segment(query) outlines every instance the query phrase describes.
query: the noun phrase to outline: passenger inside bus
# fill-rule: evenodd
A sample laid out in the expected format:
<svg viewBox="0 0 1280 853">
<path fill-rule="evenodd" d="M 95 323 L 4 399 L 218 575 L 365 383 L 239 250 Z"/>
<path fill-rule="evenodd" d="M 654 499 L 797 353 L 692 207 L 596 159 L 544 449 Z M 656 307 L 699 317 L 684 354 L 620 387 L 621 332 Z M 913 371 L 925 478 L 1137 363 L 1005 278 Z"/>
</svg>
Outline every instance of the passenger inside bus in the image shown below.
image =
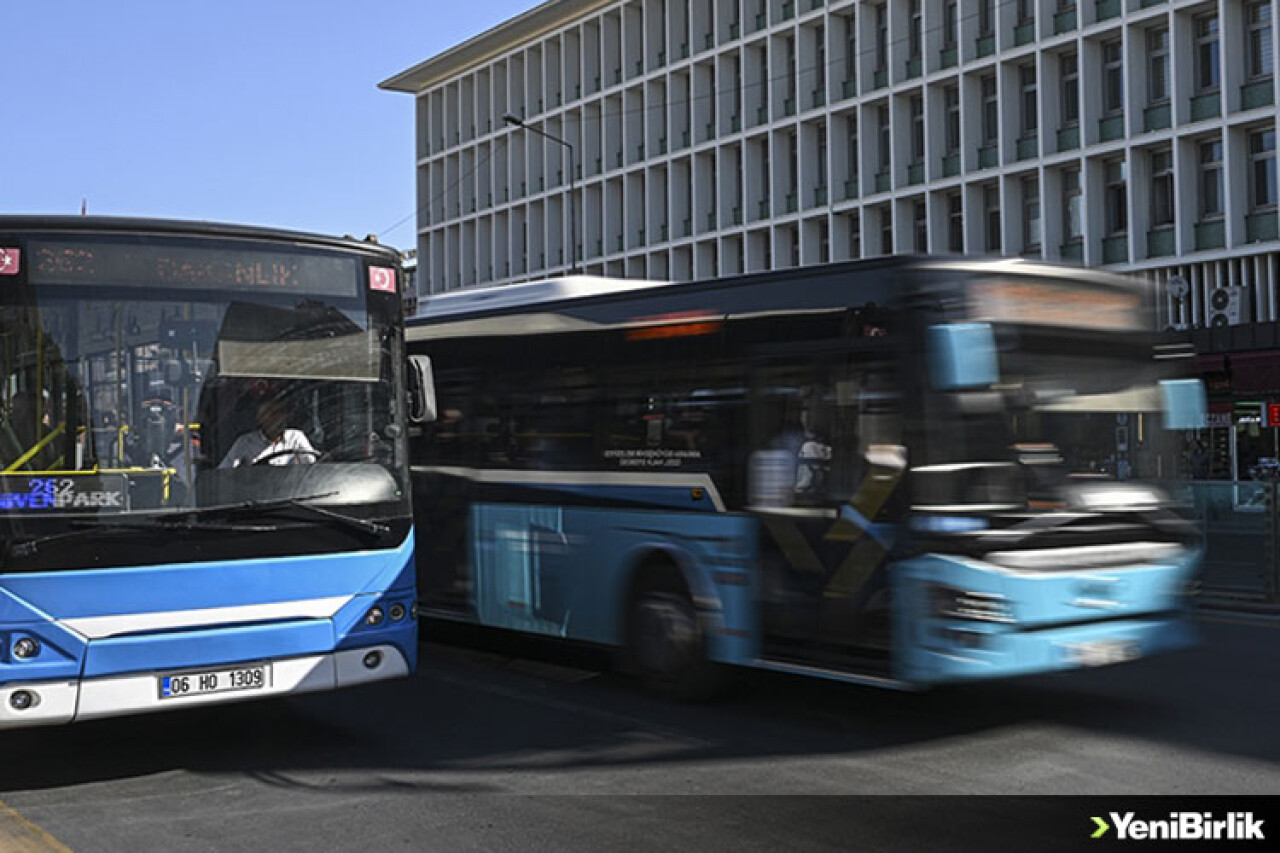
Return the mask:
<svg viewBox="0 0 1280 853">
<path fill-rule="evenodd" d="M 269 399 L 259 405 L 256 413 L 257 429 L 251 430 L 239 436 L 220 464 L 218 468 L 232 468 L 248 465 L 268 464 L 272 465 L 309 464 L 315 462 L 320 456 L 303 431 L 287 427 L 288 411 L 284 403 L 277 399 Z"/>
</svg>

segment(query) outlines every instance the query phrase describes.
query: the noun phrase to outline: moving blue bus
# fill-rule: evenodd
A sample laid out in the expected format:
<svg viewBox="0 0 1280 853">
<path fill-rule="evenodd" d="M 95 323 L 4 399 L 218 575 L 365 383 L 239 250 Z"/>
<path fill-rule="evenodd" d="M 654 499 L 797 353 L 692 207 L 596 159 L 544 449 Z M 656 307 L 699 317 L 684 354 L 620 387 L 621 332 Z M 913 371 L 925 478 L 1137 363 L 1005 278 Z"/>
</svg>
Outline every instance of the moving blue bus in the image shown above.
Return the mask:
<svg viewBox="0 0 1280 853">
<path fill-rule="evenodd" d="M 376 243 L 238 226 L 111 218 L 3 216 L 0 230 L 0 727 L 47 724 L 332 688 L 408 674 L 415 666 L 413 535 L 408 483 L 399 254 Z"/>
<path fill-rule="evenodd" d="M 417 521 L 420 612 L 427 616 L 614 647 L 644 680 L 676 695 L 696 695 L 732 664 L 894 687 L 916 687 L 1116 663 L 1186 645 L 1186 594 L 1201 554 L 1198 534 L 1172 503 L 1165 485 L 1183 474 L 1186 431 L 1204 421 L 1204 395 L 1185 347 L 1161 345 L 1150 331 L 1150 305 L 1140 282 L 1081 270 L 1011 261 L 896 257 L 685 283 L 570 278 L 430 296 L 405 332 L 411 357 L 434 376 L 438 420 L 418 428 L 410 441 Z"/>
</svg>

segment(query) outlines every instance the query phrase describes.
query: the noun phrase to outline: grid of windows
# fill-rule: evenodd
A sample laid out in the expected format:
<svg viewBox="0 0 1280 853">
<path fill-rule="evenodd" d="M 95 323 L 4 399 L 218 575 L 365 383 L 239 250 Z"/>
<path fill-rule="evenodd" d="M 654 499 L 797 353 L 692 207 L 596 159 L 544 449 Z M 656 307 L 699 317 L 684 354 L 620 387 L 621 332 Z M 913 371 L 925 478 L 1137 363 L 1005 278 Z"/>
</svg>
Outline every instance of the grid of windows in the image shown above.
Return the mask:
<svg viewBox="0 0 1280 853">
<path fill-rule="evenodd" d="M 531 38 L 511 26 L 480 37 L 489 49 L 441 55 L 404 88 L 417 94 L 420 283 L 428 291 L 564 273 L 573 261 L 586 273 L 680 279 L 908 250 L 1020 253 L 1125 269 L 1156 269 L 1178 255 L 1280 246 L 1277 220 L 1275 14 L 1279 0 L 1206 0 L 1199 2 L 1024 0 L 802 0 L 604 0 L 586 13 L 566 1 L 563 22 Z M 1147 234 L 1164 231 L 1168 249 L 1157 252 Z M 502 122 L 507 113 L 526 123 L 526 130 Z M 488 57 L 463 68 L 458 55 Z"/>
</svg>

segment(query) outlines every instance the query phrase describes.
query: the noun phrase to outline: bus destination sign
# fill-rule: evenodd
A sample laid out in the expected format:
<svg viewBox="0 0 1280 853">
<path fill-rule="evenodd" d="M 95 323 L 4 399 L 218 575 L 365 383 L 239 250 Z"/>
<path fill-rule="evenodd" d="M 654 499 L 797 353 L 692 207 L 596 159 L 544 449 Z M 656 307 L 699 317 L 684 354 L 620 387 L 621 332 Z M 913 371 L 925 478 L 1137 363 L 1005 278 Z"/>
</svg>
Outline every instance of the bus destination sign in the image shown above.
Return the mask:
<svg viewBox="0 0 1280 853">
<path fill-rule="evenodd" d="M 71 476 L 43 475 L 0 475 L 0 512 L 17 513 L 84 511 L 119 512 L 129 509 L 127 481 L 123 474 L 100 474 Z"/>
<path fill-rule="evenodd" d="M 30 284 L 68 285 L 83 284 L 125 287 L 168 287 L 172 288 L 270 292 L 311 296 L 352 297 L 359 294 L 358 259 L 315 252 L 292 252 L 275 249 L 260 249 L 240 244 L 212 247 L 166 242 L 130 242 L 87 239 L 70 240 L 31 239 L 27 247 Z"/>
</svg>

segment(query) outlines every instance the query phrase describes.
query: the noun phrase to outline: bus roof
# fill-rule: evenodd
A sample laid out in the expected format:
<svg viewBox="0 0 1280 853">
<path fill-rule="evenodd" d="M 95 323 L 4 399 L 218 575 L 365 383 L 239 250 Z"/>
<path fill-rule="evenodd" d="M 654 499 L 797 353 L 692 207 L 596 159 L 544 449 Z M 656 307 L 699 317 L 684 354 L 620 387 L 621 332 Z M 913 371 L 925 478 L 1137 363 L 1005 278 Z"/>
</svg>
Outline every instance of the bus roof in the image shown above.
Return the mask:
<svg viewBox="0 0 1280 853">
<path fill-rule="evenodd" d="M 371 241 L 275 228 L 227 223 L 134 217 L 51 215 L 24 215 L 2 214 L 0 218 L 0 233 L 61 232 L 143 234 L 289 242 L 311 246 L 323 246 L 353 251 L 400 257 L 395 248 Z"/>
<path fill-rule="evenodd" d="M 850 276 L 885 269 L 976 274 L 1034 275 L 1038 277 L 1080 281 L 1129 290 L 1142 286 L 1133 279 L 1078 267 L 1038 263 L 1016 258 L 971 258 L 940 256 L 900 255 L 739 275 L 724 278 L 676 282 L 577 275 L 515 284 L 464 288 L 422 298 L 418 315 L 408 320 L 411 328 L 478 318 L 520 315 L 530 318 L 569 314 L 608 303 L 625 302 L 633 307 L 651 301 L 669 311 L 712 307 L 697 298 L 731 288 L 743 295 L 760 292 L 758 285 L 775 285 L 768 296 L 761 294 L 747 300 L 759 309 L 791 307 L 801 310 L 827 305 L 877 302 L 883 306 L 893 294 L 903 292 L 905 281 L 878 279 L 875 284 L 858 284 L 856 294 L 850 292 Z M 803 279 L 813 283 L 803 294 L 789 286 Z M 561 319 L 555 326 L 528 331 L 569 331 Z M 815 299 L 812 290 L 823 290 L 824 295 Z"/>
</svg>

